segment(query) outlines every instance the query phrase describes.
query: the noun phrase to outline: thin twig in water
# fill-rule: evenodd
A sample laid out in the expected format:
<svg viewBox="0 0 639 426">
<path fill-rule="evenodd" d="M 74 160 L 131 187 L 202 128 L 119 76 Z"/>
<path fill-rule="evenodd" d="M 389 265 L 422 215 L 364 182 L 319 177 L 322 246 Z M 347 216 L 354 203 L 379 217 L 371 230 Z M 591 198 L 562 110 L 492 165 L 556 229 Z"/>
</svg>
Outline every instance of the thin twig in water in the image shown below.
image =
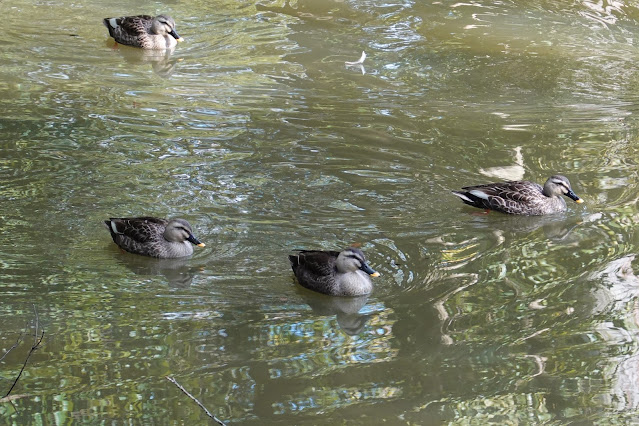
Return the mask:
<svg viewBox="0 0 639 426">
<path fill-rule="evenodd" d="M 35 317 L 35 326 L 34 341 L 34 345 L 36 345 L 37 340 L 39 323 L 39 319 L 37 311 L 35 304 L 33 304 L 33 306 Z"/>
<path fill-rule="evenodd" d="M 220 420 L 211 413 L 209 411 L 200 401 L 193 396 L 174 379 L 172 377 L 166 376 L 164 377 L 175 385 L 185 394 L 198 404 L 205 412 L 208 416 L 218 423 L 219 425 L 226 426 L 225 423 Z"/>
<path fill-rule="evenodd" d="M 25 334 L 26 334 L 26 329 L 25 327 L 25 332 L 20 334 L 15 344 L 11 347 L 0 357 L 0 361 L 2 361 L 8 354 L 10 352 L 18 346 L 23 339 Z M 28 328 L 28 323 L 27 326 Z"/>
<path fill-rule="evenodd" d="M 38 348 L 43 339 L 44 335 L 44 331 L 42 331 L 40 338 L 34 344 L 28 354 L 18 375 L 15 380 L 13 384 L 5 396 L 5 398 L 8 397 L 11 392 L 16 385 L 24 370 L 28 361 L 28 360 L 33 352 Z"/>
</svg>

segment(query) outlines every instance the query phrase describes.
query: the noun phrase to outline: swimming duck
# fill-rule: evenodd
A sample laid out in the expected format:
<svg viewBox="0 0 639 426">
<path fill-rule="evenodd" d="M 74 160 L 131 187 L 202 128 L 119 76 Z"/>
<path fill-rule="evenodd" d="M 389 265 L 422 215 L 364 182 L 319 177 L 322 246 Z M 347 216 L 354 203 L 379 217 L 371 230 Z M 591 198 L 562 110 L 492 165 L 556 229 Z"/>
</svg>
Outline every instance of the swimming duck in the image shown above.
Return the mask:
<svg viewBox="0 0 639 426">
<path fill-rule="evenodd" d="M 111 234 L 114 242 L 122 249 L 131 253 L 160 258 L 177 258 L 191 255 L 193 251 L 192 244 L 202 247 L 206 245 L 200 242 L 193 234 L 190 224 L 185 219 L 174 219 L 170 220 L 152 217 L 140 217 L 136 218 L 112 218 L 104 221 Z"/>
<path fill-rule="evenodd" d="M 184 40 L 175 32 L 175 24 L 174 19 L 166 15 L 159 15 L 156 17 L 146 15 L 133 16 L 116 18 L 105 18 L 103 21 L 109 32 L 110 36 L 114 38 L 117 43 L 145 49 L 171 49 L 175 47 L 178 42 Z"/>
<path fill-rule="evenodd" d="M 547 180 L 543 187 L 536 183 L 528 181 L 512 181 L 464 187 L 464 191 L 451 191 L 457 196 L 461 198 L 463 202 L 474 207 L 499 211 L 505 213 L 523 215 L 543 215 L 566 211 L 566 202 L 559 196 L 564 195 L 579 203 L 584 203 L 572 190 L 569 180 L 563 175 L 554 175 Z"/>
<path fill-rule="evenodd" d="M 310 251 L 302 250 L 293 255 L 288 255 L 294 273 L 300 284 L 308 289 L 333 296 L 359 296 L 369 294 L 373 287 L 369 276 L 376 277 L 380 275 L 368 265 L 364 254 L 360 249 L 352 247 L 339 252 L 335 251 Z"/>
</svg>

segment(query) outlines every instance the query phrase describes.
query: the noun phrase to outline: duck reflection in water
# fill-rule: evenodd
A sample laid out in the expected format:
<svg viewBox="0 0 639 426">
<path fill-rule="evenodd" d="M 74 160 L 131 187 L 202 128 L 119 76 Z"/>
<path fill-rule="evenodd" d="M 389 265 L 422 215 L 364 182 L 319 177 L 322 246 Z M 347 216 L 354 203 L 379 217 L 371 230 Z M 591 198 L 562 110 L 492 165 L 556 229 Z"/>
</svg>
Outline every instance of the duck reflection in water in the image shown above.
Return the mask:
<svg viewBox="0 0 639 426">
<path fill-rule="evenodd" d="M 333 297 L 308 290 L 297 286 L 297 291 L 307 305 L 308 304 L 314 313 L 320 316 L 335 316 L 340 329 L 350 336 L 358 335 L 362 332 L 367 322 L 371 315 L 359 313 L 368 300 L 368 295 L 353 297 Z"/>
<path fill-rule="evenodd" d="M 481 215 L 474 217 L 473 223 L 478 227 L 488 227 L 499 233 L 509 235 L 514 235 L 529 234 L 540 229 L 544 234 L 547 239 L 556 240 L 562 240 L 568 237 L 574 229 L 583 223 L 590 220 L 589 218 L 575 217 L 566 217 L 562 215 L 536 216 L 525 216 L 505 215 L 501 216 Z"/>
<path fill-rule="evenodd" d="M 106 42 L 106 46 L 119 53 L 127 64 L 134 66 L 141 66 L 150 65 L 154 73 L 163 78 L 168 78 L 175 72 L 177 64 L 181 62 L 183 58 L 172 58 L 171 56 L 175 48 L 160 50 L 146 50 L 119 44 L 114 42 L 110 37 Z"/>
<path fill-rule="evenodd" d="M 192 260 L 188 258 L 166 259 L 159 259 L 147 257 L 123 255 L 116 257 L 118 261 L 133 273 L 142 277 L 161 276 L 165 278 L 170 288 L 186 288 L 191 286 L 193 280 L 201 268 L 192 264 Z"/>
</svg>

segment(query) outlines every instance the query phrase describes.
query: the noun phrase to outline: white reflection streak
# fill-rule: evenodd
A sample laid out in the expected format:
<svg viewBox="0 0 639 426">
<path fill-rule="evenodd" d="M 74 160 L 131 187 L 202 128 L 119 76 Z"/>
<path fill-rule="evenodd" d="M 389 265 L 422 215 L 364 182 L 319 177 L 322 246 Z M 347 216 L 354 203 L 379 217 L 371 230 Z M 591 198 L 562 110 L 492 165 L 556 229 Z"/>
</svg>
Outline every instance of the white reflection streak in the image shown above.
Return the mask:
<svg viewBox="0 0 639 426">
<path fill-rule="evenodd" d="M 617 410 L 639 409 L 639 357 L 636 351 L 638 344 L 636 336 L 639 329 L 639 313 L 636 300 L 639 295 L 639 279 L 634 273 L 632 266 L 635 255 L 630 255 L 610 262 L 601 272 L 592 274 L 591 278 L 603 282 L 593 294 L 596 302 L 592 309 L 592 315 L 599 315 L 604 312 L 617 313 L 626 313 L 622 327 L 609 320 L 600 322 L 597 326 L 597 331 L 602 338 L 611 345 L 634 345 L 635 353 L 610 358 L 609 366 L 605 368 L 605 373 L 612 383 L 609 395 L 602 395 L 606 403 Z"/>
<path fill-rule="evenodd" d="M 513 344 L 518 344 L 524 341 L 537 336 L 551 329 L 549 328 L 545 328 L 541 330 L 539 330 L 537 331 L 528 336 L 517 339 Z"/>
<path fill-rule="evenodd" d="M 345 65 L 349 66 L 363 64 L 366 58 L 366 54 L 363 50 L 359 60 L 351 62 L 347 61 L 346 60 Z"/>
<path fill-rule="evenodd" d="M 345 62 L 345 66 L 350 67 L 359 67 L 363 75 L 366 73 L 365 69 L 363 65 L 364 62 L 366 58 L 366 54 L 363 50 L 362 53 L 360 57 L 357 61 L 347 61 Z"/>
<path fill-rule="evenodd" d="M 524 160 L 521 146 L 514 147 L 514 164 L 509 166 L 495 167 L 484 169 L 480 169 L 479 172 L 487 176 L 494 177 L 506 180 L 521 180 L 524 178 L 525 172 Z"/>
<path fill-rule="evenodd" d="M 538 368 L 537 372 L 529 376 L 522 377 L 521 379 L 517 380 L 517 386 L 520 386 L 531 379 L 540 375 L 545 372 L 545 365 L 548 359 L 548 358 L 543 356 L 537 355 L 524 355 L 525 358 L 532 358 L 535 362 Z"/>
<path fill-rule="evenodd" d="M 525 355 L 526 358 L 533 358 L 538 367 L 538 372 L 530 376 L 530 378 L 538 376 L 542 374 L 545 370 L 545 362 L 546 362 L 548 358 L 546 357 L 541 356 L 537 355 Z"/>
<path fill-rule="evenodd" d="M 444 332 L 445 324 L 450 324 L 454 318 L 450 316 L 445 308 L 445 303 L 453 296 L 459 292 L 462 291 L 478 282 L 478 274 L 469 274 L 472 278 L 471 282 L 460 287 L 456 288 L 440 299 L 434 302 L 434 308 L 438 313 L 439 319 L 444 323 L 441 328 L 442 332 L 441 340 L 442 344 L 449 345 L 455 344 L 453 338 L 448 334 Z M 453 275 L 449 278 L 464 277 L 467 275 L 461 274 L 459 275 Z"/>
<path fill-rule="evenodd" d="M 545 302 L 545 300 L 544 298 L 540 298 L 530 302 L 529 307 L 530 309 L 539 310 L 546 309 L 546 306 L 543 305 L 543 302 Z"/>
</svg>

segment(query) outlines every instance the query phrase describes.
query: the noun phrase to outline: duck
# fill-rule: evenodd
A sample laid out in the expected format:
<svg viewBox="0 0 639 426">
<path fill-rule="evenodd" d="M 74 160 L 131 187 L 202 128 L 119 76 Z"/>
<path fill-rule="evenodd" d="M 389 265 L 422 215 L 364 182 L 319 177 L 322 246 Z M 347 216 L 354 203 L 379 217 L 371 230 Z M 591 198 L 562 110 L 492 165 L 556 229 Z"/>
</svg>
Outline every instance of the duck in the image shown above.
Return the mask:
<svg viewBox="0 0 639 426">
<path fill-rule="evenodd" d="M 583 200 L 574 193 L 568 178 L 562 175 L 553 175 L 545 183 L 543 187 L 535 182 L 527 181 L 510 181 L 463 187 L 463 191 L 451 191 L 454 195 L 458 196 L 464 203 L 474 207 L 510 214 L 523 215 L 546 215 L 565 211 L 567 207 L 562 195 L 582 204 Z"/>
<path fill-rule="evenodd" d="M 153 217 L 138 217 L 134 218 L 112 218 L 104 221 L 115 244 L 125 251 L 136 254 L 158 258 L 177 258 L 189 256 L 193 253 L 193 245 L 204 247 L 204 243 L 200 242 L 193 234 L 192 227 L 186 220 L 177 218 L 171 220 Z"/>
<path fill-rule="evenodd" d="M 109 34 L 117 43 L 149 50 L 156 49 L 173 49 L 178 43 L 184 40 L 175 32 L 175 23 L 174 19 L 166 15 L 159 15 L 155 17 L 147 15 L 139 15 L 135 16 L 128 16 L 117 18 L 104 18 L 103 21 L 109 32 Z"/>
<path fill-rule="evenodd" d="M 351 247 L 340 252 L 335 251 L 299 250 L 294 254 L 288 256 L 293 272 L 301 286 L 314 291 L 332 296 L 360 296 L 370 294 L 373 288 L 372 280 L 368 277 L 378 277 L 380 274 L 371 268 L 367 263 L 364 253 L 359 248 Z"/>
</svg>

